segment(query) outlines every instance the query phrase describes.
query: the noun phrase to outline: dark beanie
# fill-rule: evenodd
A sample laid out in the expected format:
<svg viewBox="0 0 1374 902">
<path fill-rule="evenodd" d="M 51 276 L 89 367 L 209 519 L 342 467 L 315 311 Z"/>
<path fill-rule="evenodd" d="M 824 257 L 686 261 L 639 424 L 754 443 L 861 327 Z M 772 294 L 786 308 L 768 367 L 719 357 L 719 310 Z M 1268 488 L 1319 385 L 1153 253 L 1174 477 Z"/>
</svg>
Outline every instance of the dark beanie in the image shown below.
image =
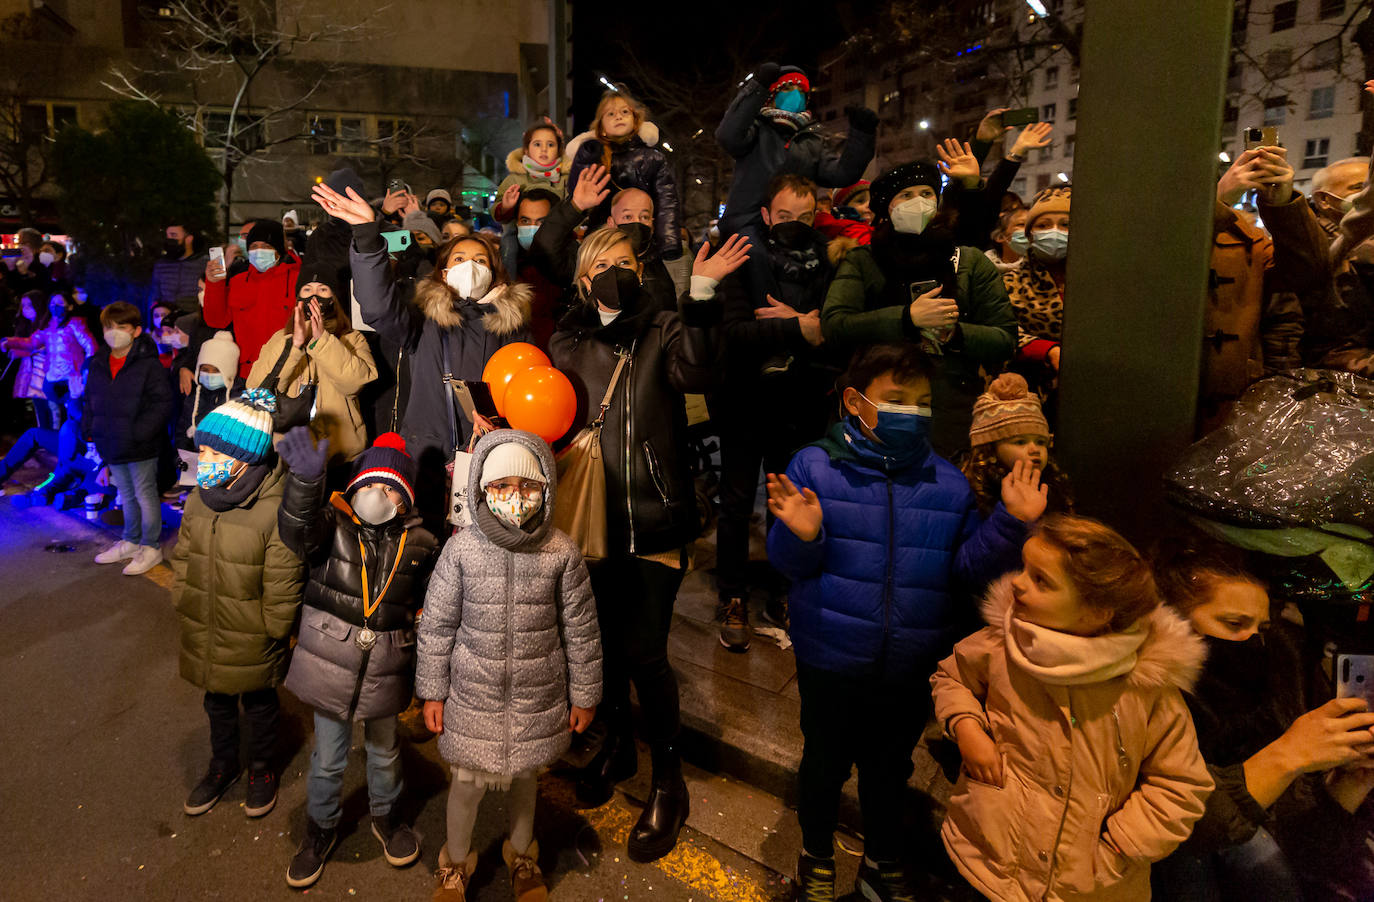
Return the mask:
<svg viewBox="0 0 1374 902">
<path fill-rule="evenodd" d="M 285 260 L 286 253 L 285 248 L 284 231 L 280 222 L 273 220 L 256 220 L 246 236 L 246 243 L 250 249 L 255 242 L 266 242 L 276 249 L 279 260 Z"/>
<path fill-rule="evenodd" d="M 938 197 L 941 192 L 941 180 L 939 171 L 933 163 L 923 160 L 919 160 L 898 166 L 885 172 L 872 182 L 870 189 L 870 208 L 877 220 L 885 220 L 889 218 L 889 207 L 893 199 L 903 190 L 911 186 L 926 185 L 932 188 Z"/>
<path fill-rule="evenodd" d="M 364 184 L 361 178 L 352 168 L 344 167 L 332 172 L 325 180 L 325 184 L 337 193 L 346 196 L 346 188 L 351 187 L 360 197 L 364 195 Z"/>
<path fill-rule="evenodd" d="M 414 494 L 413 485 L 416 479 L 417 465 L 408 452 L 404 439 L 393 431 L 378 436 L 373 445 L 361 453 L 356 462 L 355 474 L 346 486 L 345 495 L 351 498 L 354 489 L 370 484 L 380 482 L 396 490 L 406 498 L 408 508 L 414 506 Z"/>
<path fill-rule="evenodd" d="M 340 296 L 340 290 L 338 266 L 329 266 L 323 261 L 307 259 L 302 265 L 299 271 L 295 291 L 298 298 L 302 288 L 312 282 L 318 282 L 328 287 L 336 299 Z"/>
</svg>

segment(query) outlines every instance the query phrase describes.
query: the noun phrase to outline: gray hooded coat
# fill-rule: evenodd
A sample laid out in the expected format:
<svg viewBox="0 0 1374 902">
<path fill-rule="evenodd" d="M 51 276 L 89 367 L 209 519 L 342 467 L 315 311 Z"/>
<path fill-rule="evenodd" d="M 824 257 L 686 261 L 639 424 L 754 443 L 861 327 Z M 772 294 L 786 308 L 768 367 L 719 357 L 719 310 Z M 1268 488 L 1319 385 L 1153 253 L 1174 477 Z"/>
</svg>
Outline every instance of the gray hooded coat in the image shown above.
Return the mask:
<svg viewBox="0 0 1374 902">
<path fill-rule="evenodd" d="M 515 430 L 500 430 L 482 437 L 475 450 L 469 477 L 470 497 L 481 498 L 480 472 L 489 453 L 500 444 L 515 441 L 533 452 L 549 478 L 543 506 L 528 530 L 515 529 L 498 520 L 483 503 L 473 505 L 474 524 L 448 539 L 431 578 L 419 629 L 416 692 L 421 699 L 445 701 L 444 730 L 439 737 L 439 751 L 448 762 L 472 770 L 509 777 L 553 764 L 569 746 L 569 704 L 590 709 L 601 700 L 601 649 L 596 611 L 586 568 L 575 542 L 552 526 L 549 517 L 555 501 L 555 464 L 550 447 L 536 436 Z"/>
</svg>

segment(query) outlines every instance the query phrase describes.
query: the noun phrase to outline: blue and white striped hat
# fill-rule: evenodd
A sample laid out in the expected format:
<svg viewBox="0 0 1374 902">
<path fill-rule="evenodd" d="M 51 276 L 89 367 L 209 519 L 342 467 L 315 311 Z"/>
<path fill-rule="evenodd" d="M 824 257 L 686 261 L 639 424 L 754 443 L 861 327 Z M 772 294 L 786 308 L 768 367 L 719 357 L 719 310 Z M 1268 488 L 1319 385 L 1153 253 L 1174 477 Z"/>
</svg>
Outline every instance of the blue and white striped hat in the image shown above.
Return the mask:
<svg viewBox="0 0 1374 902">
<path fill-rule="evenodd" d="M 195 436 L 196 445 L 208 447 L 249 464 L 261 463 L 272 455 L 273 416 L 277 406 L 275 396 L 269 390 L 258 388 L 246 391 L 239 397 L 228 401 L 208 413 L 198 425 Z"/>
</svg>

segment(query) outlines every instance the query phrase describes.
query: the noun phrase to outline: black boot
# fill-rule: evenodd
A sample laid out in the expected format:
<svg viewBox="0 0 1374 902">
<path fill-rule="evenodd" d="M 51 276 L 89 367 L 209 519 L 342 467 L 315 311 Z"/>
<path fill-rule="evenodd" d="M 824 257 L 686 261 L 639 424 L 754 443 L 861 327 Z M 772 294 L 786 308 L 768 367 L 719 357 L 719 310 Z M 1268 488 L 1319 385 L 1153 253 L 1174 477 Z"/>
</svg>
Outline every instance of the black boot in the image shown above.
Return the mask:
<svg viewBox="0 0 1374 902">
<path fill-rule="evenodd" d="M 666 745 L 653 748 L 653 771 L 652 786 L 643 811 L 628 839 L 627 850 L 630 858 L 637 862 L 651 862 L 666 856 L 676 845 L 679 833 L 689 814 L 689 795 L 681 773 L 681 760 L 676 746 Z"/>
<path fill-rule="evenodd" d="M 580 772 L 575 791 L 579 804 L 588 808 L 598 807 L 608 802 L 614 791 L 615 785 L 635 775 L 638 765 L 638 755 L 632 726 L 622 722 L 610 721 L 608 725 L 607 733 L 600 749 L 588 764 Z"/>
</svg>

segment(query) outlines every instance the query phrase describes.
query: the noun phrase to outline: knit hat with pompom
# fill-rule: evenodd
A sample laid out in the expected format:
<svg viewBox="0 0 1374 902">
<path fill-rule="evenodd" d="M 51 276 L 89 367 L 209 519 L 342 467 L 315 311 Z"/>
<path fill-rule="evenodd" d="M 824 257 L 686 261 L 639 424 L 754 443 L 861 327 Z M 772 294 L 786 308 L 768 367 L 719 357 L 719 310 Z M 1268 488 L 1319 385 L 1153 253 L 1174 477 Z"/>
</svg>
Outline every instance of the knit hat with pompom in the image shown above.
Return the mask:
<svg viewBox="0 0 1374 902">
<path fill-rule="evenodd" d="M 225 402 L 208 413 L 197 426 L 194 441 L 199 446 L 204 446 L 251 465 L 262 463 L 272 456 L 273 415 L 277 407 L 275 395 L 266 389 L 256 388 L 244 392 L 240 397 Z M 232 373 L 225 376 L 227 380 L 232 379 Z"/>
<path fill-rule="evenodd" d="M 345 495 L 350 497 L 355 489 L 375 483 L 382 483 L 402 494 L 408 507 L 414 507 L 414 494 L 413 485 L 416 478 L 417 464 L 408 452 L 404 439 L 398 433 L 389 432 L 379 435 L 372 445 L 358 456 L 355 475 L 346 486 Z"/>
<path fill-rule="evenodd" d="M 970 428 L 970 443 L 974 446 L 991 443 L 1021 435 L 1035 435 L 1050 436 L 1050 428 L 1042 411 L 1040 398 L 1031 392 L 1025 379 L 1017 373 L 1004 373 L 996 379 L 974 404 L 972 424 Z"/>
</svg>

